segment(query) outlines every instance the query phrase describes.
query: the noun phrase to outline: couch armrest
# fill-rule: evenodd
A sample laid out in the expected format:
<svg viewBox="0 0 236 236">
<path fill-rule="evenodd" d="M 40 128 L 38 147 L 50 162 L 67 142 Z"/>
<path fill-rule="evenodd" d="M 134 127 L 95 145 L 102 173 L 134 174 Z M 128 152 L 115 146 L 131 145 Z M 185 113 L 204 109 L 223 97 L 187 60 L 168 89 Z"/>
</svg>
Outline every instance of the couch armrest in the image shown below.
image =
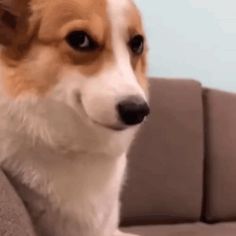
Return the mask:
<svg viewBox="0 0 236 236">
<path fill-rule="evenodd" d="M 3 236 L 35 236 L 32 224 L 23 203 L 16 193 L 3 172 L 0 169 L 0 235 Z"/>
</svg>

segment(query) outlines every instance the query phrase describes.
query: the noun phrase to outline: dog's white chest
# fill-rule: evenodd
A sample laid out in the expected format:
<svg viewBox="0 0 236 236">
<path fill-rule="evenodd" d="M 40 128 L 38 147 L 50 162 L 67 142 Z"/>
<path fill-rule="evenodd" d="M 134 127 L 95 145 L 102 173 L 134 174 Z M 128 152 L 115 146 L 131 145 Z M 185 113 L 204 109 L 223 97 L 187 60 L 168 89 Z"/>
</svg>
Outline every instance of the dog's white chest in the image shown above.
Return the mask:
<svg viewBox="0 0 236 236">
<path fill-rule="evenodd" d="M 96 156 L 92 156 L 75 159 L 64 160 L 60 158 L 50 161 L 37 163 L 31 162 L 31 165 L 21 164 L 26 168 L 21 170 L 23 181 L 28 180 L 24 185 L 16 183 L 16 185 L 29 210 L 37 230 L 40 236 L 50 236 L 54 235 L 59 236 L 71 236 L 84 235 L 89 235 L 93 236 L 96 231 L 98 234 L 98 229 L 104 229 L 107 222 L 111 220 L 113 212 L 111 211 L 117 210 L 118 199 L 126 164 L 126 156 L 115 159 L 109 159 L 109 157 Z M 38 169 L 33 169 L 35 164 Z M 21 178 L 18 182 L 22 182 Z"/>
</svg>

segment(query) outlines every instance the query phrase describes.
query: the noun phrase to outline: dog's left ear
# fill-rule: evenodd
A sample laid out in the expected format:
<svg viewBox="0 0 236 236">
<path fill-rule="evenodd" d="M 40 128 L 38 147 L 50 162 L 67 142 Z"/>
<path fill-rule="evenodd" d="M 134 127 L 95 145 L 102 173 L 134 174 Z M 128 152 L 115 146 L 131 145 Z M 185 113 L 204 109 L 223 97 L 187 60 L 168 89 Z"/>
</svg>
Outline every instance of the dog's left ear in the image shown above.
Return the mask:
<svg viewBox="0 0 236 236">
<path fill-rule="evenodd" d="M 29 1 L 31 0 L 0 0 L 0 44 L 5 46 L 9 46 L 13 44 L 15 40 L 17 40 L 18 39 L 20 34 L 24 32 L 27 28 L 27 19 L 29 15 Z"/>
</svg>

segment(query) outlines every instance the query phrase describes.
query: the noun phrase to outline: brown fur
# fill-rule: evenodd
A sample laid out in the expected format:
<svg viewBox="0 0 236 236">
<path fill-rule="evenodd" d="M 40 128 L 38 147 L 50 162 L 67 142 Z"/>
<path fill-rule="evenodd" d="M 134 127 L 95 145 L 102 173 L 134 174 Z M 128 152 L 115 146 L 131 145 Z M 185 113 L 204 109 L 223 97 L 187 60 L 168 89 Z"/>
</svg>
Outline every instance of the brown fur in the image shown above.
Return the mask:
<svg viewBox="0 0 236 236">
<path fill-rule="evenodd" d="M 70 0 L 66 1 L 62 0 L 31 0 L 30 3 L 26 0 L 17 1 L 11 8 L 5 4 L 5 0 L 0 0 L 0 17 L 7 12 L 16 18 L 17 26 L 12 28 L 5 24 L 0 30 L 0 36 L 5 35 L 0 42 L 6 46 L 1 57 L 2 61 L 10 68 L 7 79 L 5 77 L 5 83 L 7 90 L 11 96 L 16 97 L 26 92 L 40 95 L 44 94 L 57 83 L 57 71 L 64 66 L 77 66 L 82 74 L 86 76 L 93 75 L 112 64 L 113 60 L 113 54 L 111 44 L 111 29 L 106 11 L 106 0 Z M 85 53 L 81 53 L 70 48 L 64 40 L 67 34 L 72 31 L 77 29 L 87 31 L 100 45 L 100 49 L 95 52 Z M 147 85 L 145 74 L 146 68 L 146 53 L 141 57 L 136 57 L 131 54 L 131 62 L 141 85 L 146 89 Z M 133 5 L 129 17 L 127 42 L 132 35 L 138 33 L 144 34 L 139 14 Z M 32 58 L 38 57 L 43 50 L 49 58 L 45 56 L 43 61 L 37 64 L 33 62 Z M 0 26 L 4 23 L 0 20 Z"/>
</svg>

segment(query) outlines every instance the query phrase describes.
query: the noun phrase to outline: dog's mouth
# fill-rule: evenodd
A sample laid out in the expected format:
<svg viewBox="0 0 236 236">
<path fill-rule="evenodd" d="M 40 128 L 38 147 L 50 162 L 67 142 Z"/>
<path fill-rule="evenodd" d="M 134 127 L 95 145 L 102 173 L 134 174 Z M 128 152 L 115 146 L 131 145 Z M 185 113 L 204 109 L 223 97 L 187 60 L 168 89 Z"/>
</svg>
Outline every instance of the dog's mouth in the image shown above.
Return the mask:
<svg viewBox="0 0 236 236">
<path fill-rule="evenodd" d="M 125 131 L 127 128 L 126 126 L 122 125 L 111 125 L 105 124 L 101 122 L 97 121 L 89 116 L 82 105 L 82 108 L 85 114 L 90 121 L 97 126 L 98 126 L 107 130 L 119 132 Z"/>
<path fill-rule="evenodd" d="M 95 124 L 106 129 L 107 129 L 120 132 L 123 131 L 124 131 L 128 128 L 127 127 L 120 125 L 121 126 L 117 126 L 119 125 L 115 126 L 103 124 L 90 118 L 91 121 Z"/>
</svg>

